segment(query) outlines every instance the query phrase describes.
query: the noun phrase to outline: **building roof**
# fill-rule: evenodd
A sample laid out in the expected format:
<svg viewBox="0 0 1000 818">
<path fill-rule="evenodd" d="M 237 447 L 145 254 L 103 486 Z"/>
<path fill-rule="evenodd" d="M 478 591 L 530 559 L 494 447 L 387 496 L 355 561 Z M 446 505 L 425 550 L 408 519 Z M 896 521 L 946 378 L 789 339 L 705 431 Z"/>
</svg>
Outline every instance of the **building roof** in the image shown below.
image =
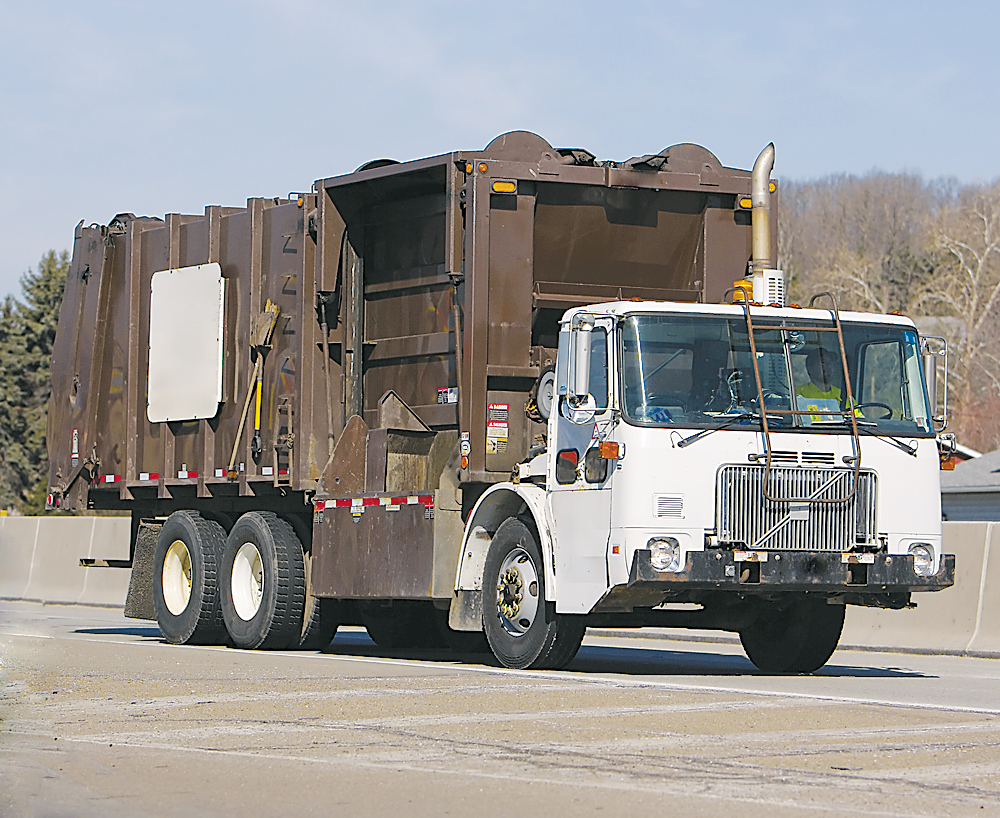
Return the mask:
<svg viewBox="0 0 1000 818">
<path fill-rule="evenodd" d="M 1000 492 L 1000 450 L 996 450 L 977 457 L 957 463 L 954 471 L 941 471 L 941 485 L 943 493 L 982 492 Z"/>
</svg>

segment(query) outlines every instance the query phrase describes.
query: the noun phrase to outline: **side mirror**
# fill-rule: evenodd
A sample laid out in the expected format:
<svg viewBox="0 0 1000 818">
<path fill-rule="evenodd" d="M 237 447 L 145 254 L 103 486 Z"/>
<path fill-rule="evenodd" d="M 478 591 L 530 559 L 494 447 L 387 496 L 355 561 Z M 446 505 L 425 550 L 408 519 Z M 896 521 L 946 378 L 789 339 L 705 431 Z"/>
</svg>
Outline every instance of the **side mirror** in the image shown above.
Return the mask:
<svg viewBox="0 0 1000 818">
<path fill-rule="evenodd" d="M 590 359 L 591 351 L 592 324 L 582 323 L 574 328 L 575 344 L 574 368 L 572 382 L 572 395 L 578 398 L 586 398 L 589 393 Z"/>
<path fill-rule="evenodd" d="M 572 326 L 564 327 L 560 330 L 556 374 L 556 396 L 577 400 L 585 399 L 589 392 L 591 341 L 593 325 L 582 320 L 578 315 Z"/>
<path fill-rule="evenodd" d="M 923 359 L 923 367 L 930 412 L 933 423 L 939 426 L 938 432 L 942 431 L 947 428 L 948 422 L 948 344 L 945 338 L 938 336 L 921 336 L 921 351 Z M 943 363 L 943 375 L 941 412 L 938 413 L 939 394 L 938 389 L 938 364 L 939 358 Z"/>
</svg>

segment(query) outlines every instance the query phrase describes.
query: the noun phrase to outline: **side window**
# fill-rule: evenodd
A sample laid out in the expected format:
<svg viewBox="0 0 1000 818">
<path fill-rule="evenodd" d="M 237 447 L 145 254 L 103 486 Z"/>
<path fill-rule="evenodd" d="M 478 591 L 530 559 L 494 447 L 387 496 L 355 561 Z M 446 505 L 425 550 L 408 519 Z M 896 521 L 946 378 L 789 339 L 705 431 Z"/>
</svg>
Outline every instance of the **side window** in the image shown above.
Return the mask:
<svg viewBox="0 0 1000 818">
<path fill-rule="evenodd" d="M 900 345 L 895 341 L 886 341 L 865 345 L 863 352 L 859 402 L 883 404 L 891 409 L 897 418 L 904 414 L 904 409 L 900 386 L 903 381 L 901 365 Z"/>
<path fill-rule="evenodd" d="M 579 453 L 573 449 L 569 449 L 558 452 L 556 462 L 555 471 L 555 475 L 557 483 L 565 485 L 575 483 L 577 475 L 577 467 L 579 459 Z"/>
<path fill-rule="evenodd" d="M 594 447 L 587 450 L 585 457 L 585 479 L 587 483 L 602 483 L 607 479 L 608 469 L 608 460 L 603 457 L 598 447 Z"/>
<path fill-rule="evenodd" d="M 592 331 L 591 340 L 590 373 L 589 377 L 590 393 L 594 398 L 597 406 L 601 408 L 608 406 L 608 365 L 607 332 L 602 328 L 596 328 Z"/>
</svg>

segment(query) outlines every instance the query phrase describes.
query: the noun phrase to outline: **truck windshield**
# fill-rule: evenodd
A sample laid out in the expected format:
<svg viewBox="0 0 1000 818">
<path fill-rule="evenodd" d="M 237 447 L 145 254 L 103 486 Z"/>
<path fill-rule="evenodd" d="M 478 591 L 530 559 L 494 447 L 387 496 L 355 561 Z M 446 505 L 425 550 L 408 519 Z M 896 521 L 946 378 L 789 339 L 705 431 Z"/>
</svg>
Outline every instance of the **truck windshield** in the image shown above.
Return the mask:
<svg viewBox="0 0 1000 818">
<path fill-rule="evenodd" d="M 624 416 L 635 424 L 698 428 L 726 425 L 759 425 L 759 398 L 746 324 L 743 317 L 656 314 L 628 316 L 622 323 L 620 339 L 622 408 Z M 795 409 L 809 413 L 797 416 L 768 414 L 769 426 L 843 433 L 849 425 L 843 413 L 848 405 L 844 368 L 835 332 L 809 331 L 810 322 L 796 320 L 793 324 L 806 330 L 783 330 L 782 321 L 762 322 L 754 337 L 765 410 Z M 916 332 L 904 327 L 882 324 L 842 323 L 855 417 L 863 427 L 880 434 L 933 437 Z"/>
</svg>

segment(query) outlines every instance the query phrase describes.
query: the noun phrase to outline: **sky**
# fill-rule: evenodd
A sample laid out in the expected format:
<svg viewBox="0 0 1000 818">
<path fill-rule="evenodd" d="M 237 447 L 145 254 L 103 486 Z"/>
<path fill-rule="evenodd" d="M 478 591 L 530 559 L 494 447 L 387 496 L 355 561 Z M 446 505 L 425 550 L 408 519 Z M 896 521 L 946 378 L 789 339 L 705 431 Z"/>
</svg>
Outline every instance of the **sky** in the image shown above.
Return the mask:
<svg viewBox="0 0 1000 818">
<path fill-rule="evenodd" d="M 493 2 L 292 0 L 33 0 L 0 0 L 0 294 L 20 294 L 20 279 L 49 249 L 70 251 L 77 222 L 106 224 L 117 214 L 203 213 L 206 205 L 242 206 L 249 197 L 282 196 L 310 188 L 315 179 L 346 173 L 375 158 L 412 159 L 458 150 L 480 150 L 496 135 L 513 130 L 533 130 L 557 147 L 584 147 L 600 159 L 623 160 L 682 142 L 702 143 L 727 166 L 748 168 L 768 141 L 776 144 L 775 178 L 801 180 L 880 169 L 979 184 L 1000 178 L 1000 60 L 997 55 L 1000 4 L 980 2 L 686 2 L 497 0 Z"/>
</svg>

